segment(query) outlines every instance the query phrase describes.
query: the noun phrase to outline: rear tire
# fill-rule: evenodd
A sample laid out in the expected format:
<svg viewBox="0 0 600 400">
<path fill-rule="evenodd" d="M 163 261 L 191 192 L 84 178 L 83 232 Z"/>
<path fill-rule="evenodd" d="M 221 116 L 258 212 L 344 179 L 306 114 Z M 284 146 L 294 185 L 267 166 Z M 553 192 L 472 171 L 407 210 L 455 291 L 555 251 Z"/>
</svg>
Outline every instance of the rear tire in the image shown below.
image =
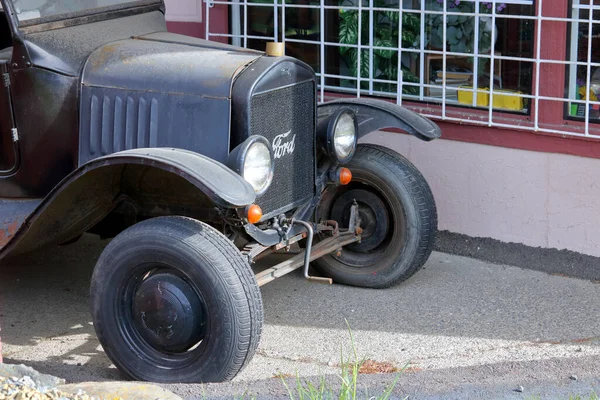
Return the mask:
<svg viewBox="0 0 600 400">
<path fill-rule="evenodd" d="M 331 186 L 325 190 L 317 212 L 318 220 L 337 220 L 342 227 L 347 227 L 351 207 L 354 200 L 358 201 L 361 226 L 364 230 L 361 243 L 354 243 L 343 248 L 340 256 L 329 255 L 312 262 L 313 267 L 326 277 L 332 278 L 334 282 L 354 286 L 374 288 L 384 288 L 392 286 L 409 278 L 423 266 L 432 252 L 437 228 L 437 213 L 434 198 L 429 186 L 422 175 L 406 158 L 391 150 L 377 145 L 361 144 L 348 166 L 354 176 L 352 182 L 346 186 Z"/>
<path fill-rule="evenodd" d="M 141 222 L 120 233 L 106 248 L 99 259 L 93 274 L 91 288 L 92 311 L 96 333 L 107 355 L 119 369 L 134 379 L 154 382 L 177 383 L 222 382 L 234 378 L 250 361 L 259 343 L 263 320 L 262 300 L 254 275 L 248 263 L 228 239 L 209 226 L 196 220 L 180 217 L 160 217 Z"/>
</svg>

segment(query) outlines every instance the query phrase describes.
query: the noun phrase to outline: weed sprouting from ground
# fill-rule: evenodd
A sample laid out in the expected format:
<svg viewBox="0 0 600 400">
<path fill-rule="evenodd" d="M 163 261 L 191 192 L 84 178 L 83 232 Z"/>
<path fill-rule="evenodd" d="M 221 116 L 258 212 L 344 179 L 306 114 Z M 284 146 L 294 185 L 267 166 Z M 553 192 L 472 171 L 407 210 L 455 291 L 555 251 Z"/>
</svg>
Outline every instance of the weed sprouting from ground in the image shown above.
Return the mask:
<svg viewBox="0 0 600 400">
<path fill-rule="evenodd" d="M 339 387 L 334 388 L 328 381 L 323 374 L 316 385 L 307 380 L 301 380 L 297 373 L 296 375 L 294 391 L 287 384 L 284 376 L 279 376 L 283 384 L 287 390 L 290 400 L 356 400 L 358 392 L 358 377 L 361 372 L 361 368 L 365 366 L 366 358 L 360 359 L 359 358 L 353 334 L 348 321 L 346 321 L 350 337 L 351 349 L 347 359 L 344 359 L 343 351 L 340 347 L 341 372 L 337 376 L 339 379 Z M 374 396 L 365 396 L 370 400 L 388 400 L 400 377 L 406 366 L 398 372 L 395 378 L 385 390 L 382 394 Z M 374 368 L 371 364 L 368 368 Z"/>
<path fill-rule="evenodd" d="M 579 396 L 581 395 L 571 396 L 570 395 L 569 400 L 600 400 L 599 396 L 594 392 L 593 392 L 588 396 Z"/>
<path fill-rule="evenodd" d="M 567 400 L 600 400 L 600 398 L 596 393 L 592 391 L 589 395 L 570 395 Z M 525 395 L 524 400 L 541 400 L 541 396 L 526 396 Z"/>
</svg>

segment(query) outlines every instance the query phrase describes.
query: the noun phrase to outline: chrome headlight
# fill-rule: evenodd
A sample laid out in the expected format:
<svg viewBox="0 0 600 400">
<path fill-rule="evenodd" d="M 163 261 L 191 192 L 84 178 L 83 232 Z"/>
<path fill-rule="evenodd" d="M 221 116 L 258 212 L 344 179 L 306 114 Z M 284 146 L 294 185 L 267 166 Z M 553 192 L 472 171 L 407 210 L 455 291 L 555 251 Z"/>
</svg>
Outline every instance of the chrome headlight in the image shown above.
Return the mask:
<svg viewBox="0 0 600 400">
<path fill-rule="evenodd" d="M 357 136 L 356 119 L 353 113 L 347 112 L 342 112 L 338 118 L 335 125 L 333 142 L 336 156 L 340 162 L 346 162 L 353 156 L 356 148 Z"/>
<path fill-rule="evenodd" d="M 340 109 L 335 112 L 325 121 L 320 122 L 317 129 L 321 145 L 329 156 L 343 164 L 349 162 L 352 158 L 356 150 L 358 126 L 354 112 L 349 109 Z"/>
<path fill-rule="evenodd" d="M 274 171 L 274 159 L 271 146 L 267 139 L 261 136 L 254 135 L 250 137 L 231 152 L 228 158 L 228 166 L 242 176 L 254 189 L 257 196 L 264 194 L 272 182 Z"/>
</svg>

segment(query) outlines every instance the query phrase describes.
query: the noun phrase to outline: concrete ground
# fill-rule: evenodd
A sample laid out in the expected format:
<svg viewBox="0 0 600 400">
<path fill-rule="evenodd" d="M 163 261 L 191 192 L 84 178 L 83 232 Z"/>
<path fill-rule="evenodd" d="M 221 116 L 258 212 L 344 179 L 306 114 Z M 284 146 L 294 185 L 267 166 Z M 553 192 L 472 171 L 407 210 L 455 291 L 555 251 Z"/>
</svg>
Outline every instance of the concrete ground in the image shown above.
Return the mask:
<svg viewBox="0 0 600 400">
<path fill-rule="evenodd" d="M 405 283 L 387 290 L 368 290 L 337 285 L 327 286 L 305 282 L 299 273 L 294 273 L 265 286 L 262 291 L 265 308 L 265 324 L 260 347 L 252 362 L 233 383 L 214 385 L 169 385 L 169 389 L 186 398 L 232 398 L 247 391 L 261 398 L 286 398 L 286 390 L 275 374 L 296 375 L 314 381 L 319 374 L 328 376 L 333 386 L 337 386 L 341 347 L 347 356 L 350 342 L 346 320 L 352 329 L 358 353 L 379 365 L 386 362 L 398 368 L 408 365 L 394 391 L 394 398 L 428 399 L 439 398 L 565 398 L 577 394 L 600 393 L 600 283 L 513 267 L 501 266 L 442 253 L 434 253 L 424 268 Z M 68 382 L 118 380 L 124 379 L 102 352 L 91 325 L 88 301 L 89 280 L 95 261 L 106 243 L 92 236 L 85 236 L 80 242 L 67 247 L 48 249 L 5 261 L 0 267 L 0 322 L 5 362 L 26 364 L 40 371 L 65 378 Z M 396 375 L 362 375 L 360 384 L 372 394 L 378 394 Z"/>
</svg>

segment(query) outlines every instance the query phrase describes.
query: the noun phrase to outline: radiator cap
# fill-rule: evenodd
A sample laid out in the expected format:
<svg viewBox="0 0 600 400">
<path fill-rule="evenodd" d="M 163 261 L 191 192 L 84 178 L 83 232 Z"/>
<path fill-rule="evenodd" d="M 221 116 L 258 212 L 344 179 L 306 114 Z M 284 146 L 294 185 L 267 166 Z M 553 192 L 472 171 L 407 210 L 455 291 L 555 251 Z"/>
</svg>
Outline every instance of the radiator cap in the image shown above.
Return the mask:
<svg viewBox="0 0 600 400">
<path fill-rule="evenodd" d="M 268 42 L 266 46 L 266 54 L 270 56 L 284 56 L 285 52 L 285 48 L 284 43 L 280 42 Z"/>
</svg>

